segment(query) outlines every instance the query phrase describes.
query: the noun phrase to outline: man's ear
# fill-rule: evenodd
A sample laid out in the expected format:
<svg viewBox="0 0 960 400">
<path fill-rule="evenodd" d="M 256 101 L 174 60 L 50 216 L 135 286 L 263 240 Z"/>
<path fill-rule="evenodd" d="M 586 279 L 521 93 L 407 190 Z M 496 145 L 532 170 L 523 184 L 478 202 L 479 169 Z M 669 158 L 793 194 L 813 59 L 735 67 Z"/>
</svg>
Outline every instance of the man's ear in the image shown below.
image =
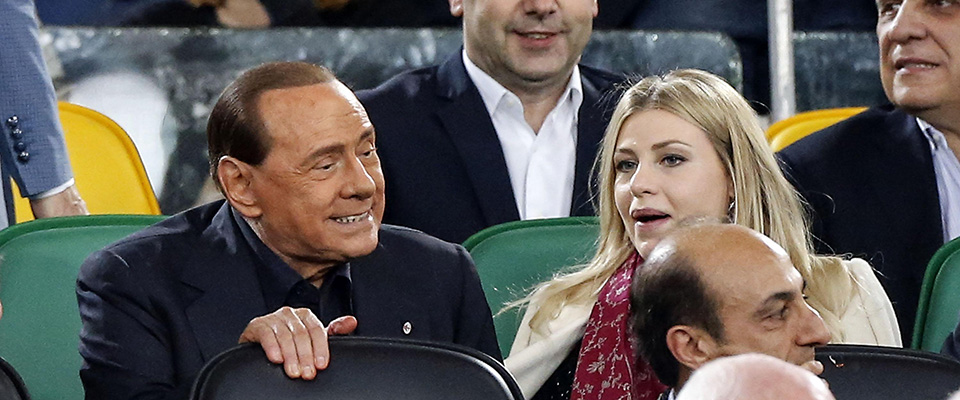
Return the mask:
<svg viewBox="0 0 960 400">
<path fill-rule="evenodd" d="M 217 173 L 219 181 L 223 189 L 226 200 L 239 212 L 244 216 L 250 218 L 258 218 L 262 213 L 255 192 L 252 187 L 253 183 L 253 169 L 250 165 L 231 156 L 222 156 L 218 162 L 218 166 Z"/>
<path fill-rule="evenodd" d="M 593 14 L 592 14 L 595 19 L 598 15 L 599 9 L 598 4 L 598 0 L 594 0 L 593 2 L 593 6 L 592 10 Z"/>
<path fill-rule="evenodd" d="M 463 17 L 463 0 L 449 0 L 450 12 L 454 17 Z"/>
<path fill-rule="evenodd" d="M 678 325 L 669 329 L 666 336 L 666 341 L 667 345 L 674 357 L 678 362 L 691 370 L 695 370 L 714 358 L 717 352 L 718 345 L 711 336 L 701 329 L 684 325 Z"/>
</svg>

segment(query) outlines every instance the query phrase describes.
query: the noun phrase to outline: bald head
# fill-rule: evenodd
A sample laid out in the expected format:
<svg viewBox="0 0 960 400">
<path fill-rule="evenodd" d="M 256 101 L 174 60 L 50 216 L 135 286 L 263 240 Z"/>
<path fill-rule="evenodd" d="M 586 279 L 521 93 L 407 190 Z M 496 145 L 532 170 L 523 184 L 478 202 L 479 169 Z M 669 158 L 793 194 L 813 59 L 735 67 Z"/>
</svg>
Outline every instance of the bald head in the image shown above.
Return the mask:
<svg viewBox="0 0 960 400">
<path fill-rule="evenodd" d="M 760 266 L 777 265 L 793 268 L 788 255 L 780 246 L 762 234 L 739 225 L 712 223 L 706 223 L 690 226 L 680 227 L 662 240 L 651 252 L 646 264 L 652 267 L 665 265 L 661 260 L 674 257 L 685 258 L 705 281 L 723 283 L 715 277 L 727 276 L 732 273 L 748 275 Z M 721 290 L 729 288 L 715 288 Z"/>
<path fill-rule="evenodd" d="M 748 400 L 777 400 L 782 399 L 805 400 L 833 400 L 834 398 L 824 382 L 814 374 L 802 368 L 767 355 L 755 354 L 745 354 L 713 360 L 696 371 L 678 395 L 677 400 Z"/>
<path fill-rule="evenodd" d="M 712 360 L 725 356 L 748 353 L 763 353 L 797 365 L 813 362 L 814 347 L 826 344 L 830 337 L 823 322 L 815 312 L 808 307 L 803 297 L 804 281 L 784 250 L 770 239 L 745 227 L 731 224 L 706 223 L 678 228 L 665 237 L 651 252 L 643 267 L 636 272 L 631 293 L 632 323 L 640 344 L 641 355 L 647 360 L 664 383 L 676 387 L 682 386 L 692 371 Z"/>
</svg>

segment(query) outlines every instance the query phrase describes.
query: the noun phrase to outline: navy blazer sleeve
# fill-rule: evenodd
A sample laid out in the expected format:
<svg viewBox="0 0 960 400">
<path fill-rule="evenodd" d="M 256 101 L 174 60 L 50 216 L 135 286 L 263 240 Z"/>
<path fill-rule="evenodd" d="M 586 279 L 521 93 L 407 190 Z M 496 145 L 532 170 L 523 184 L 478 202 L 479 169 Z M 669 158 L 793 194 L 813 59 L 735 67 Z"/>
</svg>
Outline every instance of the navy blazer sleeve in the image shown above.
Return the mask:
<svg viewBox="0 0 960 400">
<path fill-rule="evenodd" d="M 124 399 L 187 399 L 193 379 L 178 380 L 176 362 L 173 353 L 174 344 L 168 342 L 171 336 L 170 327 L 159 316 L 166 307 L 155 303 L 149 294 L 157 287 L 166 285 L 162 277 L 144 275 L 149 271 L 142 268 L 138 271 L 119 255 L 107 249 L 93 254 L 82 266 L 77 285 L 79 309 L 83 323 L 79 349 L 84 361 L 80 374 L 87 399 L 117 400 Z"/>
<path fill-rule="evenodd" d="M 502 357 L 497 339 L 490 309 L 485 297 L 474 262 L 462 246 L 456 245 L 460 258 L 461 270 L 464 271 L 462 278 L 462 287 L 458 323 L 456 335 L 454 342 L 469 347 L 479 350 L 502 362 Z"/>
<path fill-rule="evenodd" d="M 12 176 L 26 197 L 38 194 L 66 183 L 72 176 L 58 115 L 55 94 L 47 71 L 38 40 L 38 25 L 32 0 L 2 0 L 0 4 L 0 15 L 4 21 L 0 25 L 0 125 L 0 161 L 5 174 Z M 17 121 L 7 121 L 15 115 Z"/>
</svg>

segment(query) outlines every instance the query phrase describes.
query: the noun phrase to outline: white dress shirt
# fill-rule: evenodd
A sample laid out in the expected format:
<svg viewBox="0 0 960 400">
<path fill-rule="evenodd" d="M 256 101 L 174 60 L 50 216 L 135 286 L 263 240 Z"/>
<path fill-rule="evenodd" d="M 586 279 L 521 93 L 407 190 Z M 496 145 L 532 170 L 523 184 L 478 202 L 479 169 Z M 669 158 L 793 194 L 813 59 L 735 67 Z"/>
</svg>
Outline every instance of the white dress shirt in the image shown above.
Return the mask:
<svg viewBox="0 0 960 400">
<path fill-rule="evenodd" d="M 960 162 L 949 147 L 943 134 L 927 122 L 917 118 L 918 123 L 929 143 L 938 187 L 944 243 L 960 236 Z"/>
<path fill-rule="evenodd" d="M 578 112 L 583 100 L 583 94 L 579 68 L 575 66 L 567 87 L 556 105 L 547 116 L 538 133 L 525 121 L 523 107 L 518 96 L 509 91 L 473 63 L 463 51 L 463 59 L 468 75 L 478 89 L 498 136 L 504 155 L 520 219 L 531 219 L 569 216 L 572 202 L 576 155 Z"/>
</svg>

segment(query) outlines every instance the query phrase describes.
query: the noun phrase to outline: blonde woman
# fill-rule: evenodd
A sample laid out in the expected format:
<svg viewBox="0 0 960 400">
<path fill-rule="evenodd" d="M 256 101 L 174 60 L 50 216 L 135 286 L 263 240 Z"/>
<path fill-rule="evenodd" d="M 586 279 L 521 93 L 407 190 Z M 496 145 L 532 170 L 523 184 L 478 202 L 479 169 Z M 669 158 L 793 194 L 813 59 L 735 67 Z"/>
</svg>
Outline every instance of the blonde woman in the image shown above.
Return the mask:
<svg viewBox="0 0 960 400">
<path fill-rule="evenodd" d="M 523 303 L 528 307 L 506 365 L 518 379 L 527 399 L 655 399 L 663 389 L 646 366 L 633 366 L 633 348 L 627 324 L 629 282 L 635 268 L 642 268 L 642 258 L 677 222 L 690 217 L 724 218 L 763 233 L 784 247 L 807 284 L 808 303 L 822 315 L 834 342 L 902 346 L 892 305 L 865 260 L 813 255 L 801 200 L 780 171 L 753 110 L 731 86 L 711 73 L 695 70 L 678 70 L 661 77 L 648 77 L 628 89 L 620 99 L 607 130 L 598 160 L 600 237 L 597 252 L 589 264 L 540 285 Z"/>
</svg>

